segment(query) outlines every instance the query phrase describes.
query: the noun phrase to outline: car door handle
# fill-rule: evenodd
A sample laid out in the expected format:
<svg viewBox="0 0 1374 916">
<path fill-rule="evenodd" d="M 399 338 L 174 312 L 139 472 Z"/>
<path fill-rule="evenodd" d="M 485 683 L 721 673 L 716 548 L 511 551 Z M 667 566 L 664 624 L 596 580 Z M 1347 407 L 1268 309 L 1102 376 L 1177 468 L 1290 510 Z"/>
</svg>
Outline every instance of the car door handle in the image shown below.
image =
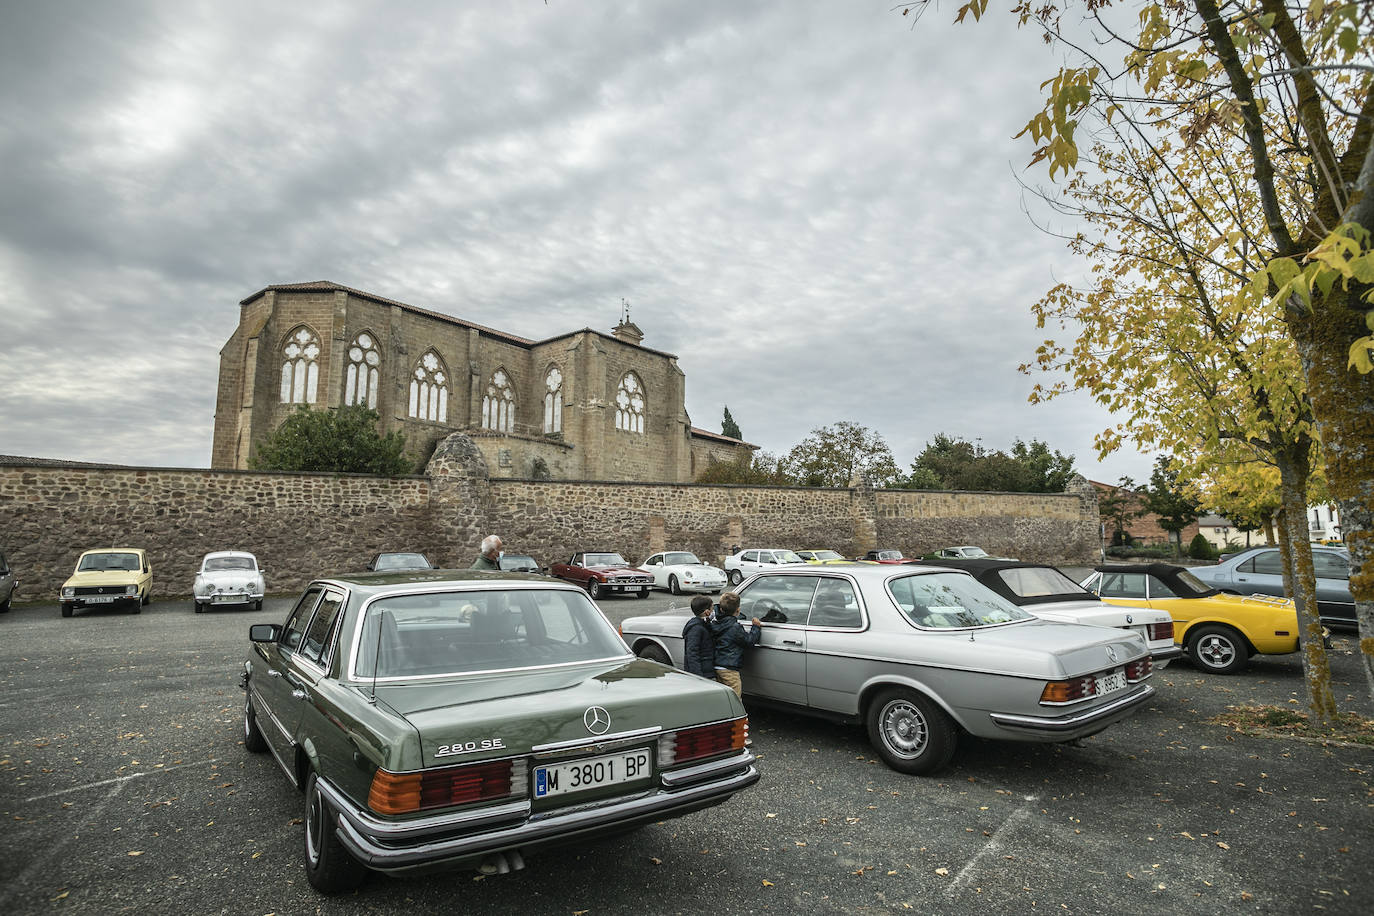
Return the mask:
<svg viewBox="0 0 1374 916">
<path fill-rule="evenodd" d="M 799 640 L 783 639 L 781 641 L 783 645 L 800 647 L 804 644 Z"/>
</svg>

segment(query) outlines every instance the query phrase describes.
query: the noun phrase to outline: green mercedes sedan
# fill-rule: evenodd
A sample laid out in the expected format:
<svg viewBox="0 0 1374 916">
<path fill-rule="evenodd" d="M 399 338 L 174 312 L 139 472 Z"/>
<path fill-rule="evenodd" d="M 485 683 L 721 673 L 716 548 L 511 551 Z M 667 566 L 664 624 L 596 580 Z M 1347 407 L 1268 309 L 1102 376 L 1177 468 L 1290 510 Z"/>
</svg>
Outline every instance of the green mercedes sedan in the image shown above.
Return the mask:
<svg viewBox="0 0 1374 916">
<path fill-rule="evenodd" d="M 721 803 L 758 780 L 744 708 L 729 688 L 634 655 L 581 588 L 542 577 L 496 572 L 430 570 L 399 573 L 367 573 L 314 581 L 282 624 L 254 624 L 244 673 L 244 744 L 251 752 L 269 751 L 304 797 L 305 868 L 311 885 L 327 894 L 356 888 L 369 870 L 410 873 L 457 866 L 495 874 L 523 868 L 526 855 L 542 848 L 625 831 Z"/>
</svg>

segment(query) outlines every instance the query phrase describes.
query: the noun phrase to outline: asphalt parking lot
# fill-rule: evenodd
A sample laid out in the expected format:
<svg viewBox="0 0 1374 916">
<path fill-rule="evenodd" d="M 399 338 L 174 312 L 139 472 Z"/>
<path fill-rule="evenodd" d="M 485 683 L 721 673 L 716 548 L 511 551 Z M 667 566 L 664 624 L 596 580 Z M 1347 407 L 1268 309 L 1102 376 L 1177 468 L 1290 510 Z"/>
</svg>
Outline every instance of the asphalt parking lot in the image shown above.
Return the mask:
<svg viewBox="0 0 1374 916">
<path fill-rule="evenodd" d="M 932 778 L 903 777 L 878 763 L 861 729 L 755 709 L 752 729 L 764 779 L 723 806 L 646 828 L 632 835 L 531 858 L 521 873 L 483 878 L 466 871 L 406 880 L 375 876 L 352 896 L 322 899 L 308 886 L 300 863 L 302 799 L 268 757 L 242 748 L 240 670 L 249 623 L 283 620 L 292 599 L 276 598 L 261 612 L 192 613 L 190 601 L 155 601 L 138 616 L 105 610 L 62 620 L 55 605 L 23 605 L 0 617 L 0 793 L 3 818 L 0 913 L 421 913 L 458 911 L 525 914 L 835 912 L 916 913 L 1367 913 L 1374 886 L 1374 749 L 1243 736 L 1206 721 L 1231 703 L 1301 703 L 1302 673 L 1297 656 L 1257 659 L 1248 672 L 1228 679 L 1204 675 L 1179 661 L 1156 675 L 1158 695 L 1149 710 L 1077 745 L 1040 746 L 964 739 L 948 770 Z M 1336 635 L 1331 656 L 1341 708 L 1374 715 L 1354 654 L 1354 638 Z M 611 622 L 685 601 L 657 595 L 649 600 L 614 598 L 600 602 Z"/>
</svg>

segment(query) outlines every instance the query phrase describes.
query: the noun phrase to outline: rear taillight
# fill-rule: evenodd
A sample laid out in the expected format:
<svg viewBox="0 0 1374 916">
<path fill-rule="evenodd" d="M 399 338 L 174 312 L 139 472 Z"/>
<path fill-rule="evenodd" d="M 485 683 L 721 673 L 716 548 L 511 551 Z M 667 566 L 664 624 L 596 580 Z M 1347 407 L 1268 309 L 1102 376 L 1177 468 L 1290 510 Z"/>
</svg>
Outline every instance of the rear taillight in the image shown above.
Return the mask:
<svg viewBox="0 0 1374 916">
<path fill-rule="evenodd" d="M 1075 702 L 1094 696 L 1096 692 L 1096 682 L 1094 676 L 1088 675 L 1070 680 L 1051 682 L 1047 683 L 1042 691 L 1040 703 L 1055 705 Z"/>
<path fill-rule="evenodd" d="M 1135 683 L 1149 677 L 1152 673 L 1152 657 L 1148 655 L 1142 658 L 1127 664 L 1124 669 L 1126 676 L 1128 682 Z"/>
<path fill-rule="evenodd" d="M 743 749 L 748 736 L 748 721 L 745 717 L 735 720 L 681 730 L 661 736 L 658 742 L 658 765 L 662 768 Z"/>
<path fill-rule="evenodd" d="M 367 805 L 377 814 L 394 815 L 525 795 L 528 764 L 523 760 L 507 759 L 408 773 L 393 773 L 379 768 L 374 775 Z"/>
<path fill-rule="evenodd" d="M 1168 640 L 1172 641 L 1174 637 L 1174 625 L 1172 620 L 1166 622 L 1147 624 L 1148 639 L 1153 640 Z"/>
</svg>

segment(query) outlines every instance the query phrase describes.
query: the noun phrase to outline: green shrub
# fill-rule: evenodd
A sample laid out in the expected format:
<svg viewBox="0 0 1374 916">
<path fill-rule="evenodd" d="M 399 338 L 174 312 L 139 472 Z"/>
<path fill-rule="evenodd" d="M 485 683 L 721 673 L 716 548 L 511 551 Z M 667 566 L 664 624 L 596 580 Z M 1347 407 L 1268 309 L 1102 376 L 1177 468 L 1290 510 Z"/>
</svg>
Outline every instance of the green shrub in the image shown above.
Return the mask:
<svg viewBox="0 0 1374 916">
<path fill-rule="evenodd" d="M 1202 533 L 1198 533 L 1190 542 L 1187 553 L 1190 558 L 1201 560 L 1215 560 L 1218 556 L 1218 552 Z"/>
</svg>

